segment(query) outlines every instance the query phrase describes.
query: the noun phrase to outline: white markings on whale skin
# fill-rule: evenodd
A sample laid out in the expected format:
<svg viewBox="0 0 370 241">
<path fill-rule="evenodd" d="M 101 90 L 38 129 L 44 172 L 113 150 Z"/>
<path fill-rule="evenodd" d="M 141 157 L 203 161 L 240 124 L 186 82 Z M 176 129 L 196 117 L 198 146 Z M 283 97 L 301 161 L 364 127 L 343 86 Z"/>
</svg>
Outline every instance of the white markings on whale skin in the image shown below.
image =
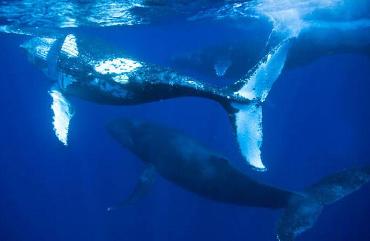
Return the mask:
<svg viewBox="0 0 370 241">
<path fill-rule="evenodd" d="M 122 84 L 127 84 L 129 81 L 129 76 L 128 74 L 135 71 L 140 68 L 143 67 L 142 63 L 126 58 L 112 58 L 114 59 L 109 59 L 100 61 L 95 64 L 94 69 L 99 73 L 105 75 L 112 75 L 112 80 L 117 83 Z"/>
<path fill-rule="evenodd" d="M 94 67 L 97 72 L 103 74 L 118 74 L 116 75 L 132 72 L 141 67 L 143 67 L 141 63 L 130 59 L 124 58 L 115 58 L 113 59 L 103 60 L 96 63 L 95 67 Z"/>
<path fill-rule="evenodd" d="M 108 82 L 104 80 L 98 79 L 100 78 L 94 78 L 90 83 L 94 88 L 98 88 L 100 92 L 108 93 L 112 96 L 119 98 L 127 98 L 128 96 L 128 92 L 126 89 L 119 86 L 116 85 L 118 84 L 113 84 Z M 128 83 L 128 79 L 126 83 L 123 77 L 120 83 L 119 80 L 114 78 L 121 77 L 121 75 L 113 77 L 113 79 L 114 81 L 120 84 L 126 84 Z"/>
<path fill-rule="evenodd" d="M 78 57 L 79 53 L 77 45 L 76 37 L 72 34 L 68 34 L 65 39 L 61 48 L 61 51 L 67 55 L 69 57 Z"/>
<path fill-rule="evenodd" d="M 50 50 L 56 39 L 52 38 L 40 38 L 36 37 L 38 38 L 34 38 L 21 45 L 22 48 L 26 49 L 31 56 L 32 57 L 34 57 L 39 58 L 43 60 L 47 60 L 47 57 Z"/>
<path fill-rule="evenodd" d="M 58 78 L 58 82 L 59 86 L 62 90 L 67 90 L 68 87 L 74 83 L 78 81 L 72 76 L 67 74 L 61 73 Z"/>
<path fill-rule="evenodd" d="M 190 86 L 198 90 L 203 89 L 205 87 L 203 83 L 192 80 L 185 80 L 185 83 Z"/>
<path fill-rule="evenodd" d="M 69 103 L 67 99 L 63 96 L 61 92 L 55 89 L 52 89 L 49 93 L 51 96 L 53 100 L 51 107 L 51 110 L 52 108 L 54 114 L 53 119 L 53 124 L 55 133 L 57 137 L 64 145 L 68 145 L 68 133 L 70 121 L 73 116 L 73 113 L 72 108 Z"/>
<path fill-rule="evenodd" d="M 231 60 L 227 59 L 223 59 L 219 60 L 215 63 L 214 68 L 215 71 L 217 76 L 220 77 L 224 76 L 228 70 L 232 63 Z"/>
<path fill-rule="evenodd" d="M 120 84 L 127 84 L 129 81 L 129 76 L 125 75 L 126 74 L 122 74 L 120 75 L 115 76 L 114 75 L 113 80 L 116 82 Z"/>
<path fill-rule="evenodd" d="M 41 42 L 43 42 L 46 44 L 41 44 L 37 46 L 36 46 L 35 50 L 37 55 L 43 59 L 46 60 L 48 54 L 50 50 L 52 45 L 56 40 L 52 38 L 40 38 Z"/>
</svg>

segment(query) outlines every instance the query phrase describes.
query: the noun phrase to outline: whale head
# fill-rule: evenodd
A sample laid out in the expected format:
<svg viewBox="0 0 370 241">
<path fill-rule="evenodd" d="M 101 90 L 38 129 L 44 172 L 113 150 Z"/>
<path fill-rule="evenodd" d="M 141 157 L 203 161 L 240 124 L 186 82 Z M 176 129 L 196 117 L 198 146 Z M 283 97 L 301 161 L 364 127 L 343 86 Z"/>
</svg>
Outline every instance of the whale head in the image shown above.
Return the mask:
<svg viewBox="0 0 370 241">
<path fill-rule="evenodd" d="M 58 64 L 59 60 L 63 57 L 69 60 L 73 59 L 77 59 L 79 56 L 79 50 L 77 41 L 77 37 L 73 34 L 69 34 L 62 37 L 34 37 L 24 43 L 20 46 L 26 53 L 30 62 L 32 63 L 42 70 L 51 80 L 55 81 L 58 79 L 60 70 L 58 68 Z"/>
<path fill-rule="evenodd" d="M 35 37 L 31 39 L 20 45 L 21 48 L 24 49 L 30 61 L 40 67 L 47 67 L 47 62 L 49 54 L 52 48 L 55 44 L 57 40 L 56 38 L 42 37 Z"/>
<path fill-rule="evenodd" d="M 106 125 L 106 128 L 109 134 L 124 147 L 132 150 L 135 146 L 135 140 L 138 135 L 138 130 L 140 130 L 141 124 L 140 122 L 131 119 L 125 118 L 119 118 L 111 121 Z"/>
</svg>

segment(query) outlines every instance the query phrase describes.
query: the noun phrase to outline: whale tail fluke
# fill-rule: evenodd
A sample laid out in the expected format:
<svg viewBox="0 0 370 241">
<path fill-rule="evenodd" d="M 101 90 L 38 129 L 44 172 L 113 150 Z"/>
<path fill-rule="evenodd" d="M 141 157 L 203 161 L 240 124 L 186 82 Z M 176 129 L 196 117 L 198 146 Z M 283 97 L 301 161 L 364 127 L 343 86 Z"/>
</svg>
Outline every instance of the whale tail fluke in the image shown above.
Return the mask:
<svg viewBox="0 0 370 241">
<path fill-rule="evenodd" d="M 306 189 L 303 194 L 292 197 L 287 208 L 283 212 L 277 226 L 277 237 L 279 241 L 293 241 L 295 237 L 313 226 L 325 205 L 327 205 L 339 200 L 344 197 L 361 188 L 365 184 L 370 181 L 370 166 L 365 166 L 367 167 L 348 169 L 323 178 L 318 182 Z"/>
<path fill-rule="evenodd" d="M 265 57 L 261 59 L 257 65 L 248 72 L 246 76 L 229 86 L 224 90 L 228 97 L 227 105 L 225 105 L 234 128 L 241 152 L 244 157 L 251 166 L 256 169 L 262 171 L 266 170 L 261 158 L 261 153 L 260 149 L 262 144 L 262 104 L 265 100 L 273 84 L 279 77 L 284 67 L 291 41 L 287 40 L 281 42 L 269 51 Z M 245 102 L 246 99 L 250 101 Z"/>
</svg>

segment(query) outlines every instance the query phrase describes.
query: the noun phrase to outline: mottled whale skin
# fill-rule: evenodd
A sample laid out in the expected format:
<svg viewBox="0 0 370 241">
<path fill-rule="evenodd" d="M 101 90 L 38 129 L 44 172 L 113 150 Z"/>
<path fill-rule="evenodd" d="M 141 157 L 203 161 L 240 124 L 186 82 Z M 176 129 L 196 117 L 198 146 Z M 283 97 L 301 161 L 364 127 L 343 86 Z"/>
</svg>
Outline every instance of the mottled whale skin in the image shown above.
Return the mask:
<svg viewBox="0 0 370 241">
<path fill-rule="evenodd" d="M 31 62 L 41 69 L 52 80 L 53 84 L 50 93 L 53 98 L 54 126 L 57 136 L 62 143 L 67 144 L 69 122 L 72 117 L 72 109 L 69 103 L 69 97 L 74 96 L 97 103 L 113 105 L 129 105 L 146 103 L 166 99 L 185 96 L 196 96 L 211 99 L 221 104 L 227 112 L 237 138 L 242 155 L 251 166 L 258 170 L 266 170 L 261 158 L 260 148 L 262 144 L 262 103 L 266 98 L 274 82 L 279 75 L 285 60 L 289 42 L 284 42 L 273 49 L 242 78 L 223 88 L 217 88 L 188 76 L 182 75 L 168 68 L 155 65 L 138 60 L 121 52 L 91 39 L 87 39 L 75 34 L 69 34 L 59 37 L 35 37 L 21 45 L 26 51 Z"/>
<path fill-rule="evenodd" d="M 358 189 L 370 180 L 370 167 L 349 169 L 326 177 L 300 193 L 290 192 L 280 188 L 258 182 L 249 177 L 231 165 L 227 158 L 214 152 L 190 137 L 176 130 L 152 123 L 123 118 L 119 118 L 110 122 L 107 126 L 107 130 L 114 139 L 141 159 L 147 166 L 136 187 L 130 197 L 113 208 L 126 205 L 138 199 L 148 190 L 148 186 L 153 182 L 153 172 L 158 172 L 161 176 L 182 188 L 206 198 L 220 202 L 246 206 L 280 209 L 284 207 L 284 212 L 278 223 L 277 231 L 279 240 L 284 241 L 291 241 L 298 235 L 313 225 L 325 205 L 334 202 Z"/>
</svg>

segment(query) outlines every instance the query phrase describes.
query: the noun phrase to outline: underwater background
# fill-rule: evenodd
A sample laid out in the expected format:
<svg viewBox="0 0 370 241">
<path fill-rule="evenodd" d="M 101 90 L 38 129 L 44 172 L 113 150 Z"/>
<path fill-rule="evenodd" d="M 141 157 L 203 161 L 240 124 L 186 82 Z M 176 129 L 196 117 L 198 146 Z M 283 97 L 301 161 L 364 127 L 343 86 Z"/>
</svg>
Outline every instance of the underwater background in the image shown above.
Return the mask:
<svg viewBox="0 0 370 241">
<path fill-rule="evenodd" d="M 230 159 L 234 164 L 250 175 L 261 181 L 291 190 L 300 190 L 324 176 L 344 168 L 369 163 L 370 145 L 370 59 L 368 55 L 344 53 L 324 56 L 308 64 L 284 71 L 274 85 L 264 105 L 264 140 L 262 153 L 268 172 L 255 172 L 247 168 L 238 151 L 227 116 L 218 104 L 210 100 L 190 97 L 174 99 L 137 106 L 104 106 L 73 98 L 76 113 L 70 128 L 69 147 L 64 147 L 54 136 L 51 121 L 50 99 L 48 92 L 50 85 L 43 73 L 29 63 L 23 51 L 18 46 L 29 37 L 0 34 L 0 79 L 1 83 L 0 104 L 1 109 L 0 134 L 0 241 L 26 241 L 79 241 L 83 240 L 100 241 L 134 240 L 161 241 L 209 240 L 218 241 L 228 240 L 239 241 L 276 240 L 275 225 L 280 211 L 234 206 L 213 202 L 190 193 L 159 177 L 148 195 L 131 206 L 107 213 L 106 208 L 118 202 L 129 194 L 145 166 L 138 158 L 112 140 L 104 129 L 107 122 L 118 116 L 124 116 L 155 121 L 184 131 Z M 83 28 L 73 31 L 99 37 L 105 41 L 145 60 L 162 65 L 171 65 L 171 58 L 203 47 L 216 45 L 234 38 L 254 38 L 265 34 L 264 29 L 255 29 L 241 37 L 239 31 L 226 25 L 204 21 L 200 24 L 180 22 L 165 24 L 106 28 Z M 370 218 L 370 185 L 365 186 L 361 190 L 326 208 L 314 227 L 295 240 L 333 240 L 337 241 L 360 240 L 370 240 L 369 222 Z M 234 79 L 210 78 L 190 69 L 186 72 L 220 87 Z"/>
</svg>

